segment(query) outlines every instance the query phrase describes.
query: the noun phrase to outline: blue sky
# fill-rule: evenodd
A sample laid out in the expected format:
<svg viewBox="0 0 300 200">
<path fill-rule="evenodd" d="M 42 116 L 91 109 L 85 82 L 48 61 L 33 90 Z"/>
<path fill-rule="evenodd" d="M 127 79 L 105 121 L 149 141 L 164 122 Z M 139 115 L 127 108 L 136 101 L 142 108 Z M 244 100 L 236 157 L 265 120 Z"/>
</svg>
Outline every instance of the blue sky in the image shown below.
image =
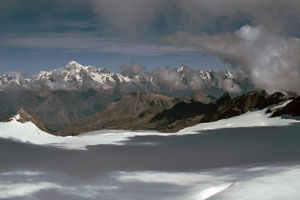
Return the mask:
<svg viewBox="0 0 300 200">
<path fill-rule="evenodd" d="M 176 45 L 166 42 L 165 37 L 180 32 L 185 32 L 191 34 L 205 34 L 209 35 L 232 34 L 245 25 L 262 25 L 279 34 L 287 36 L 294 36 L 299 34 L 299 8 L 296 0 L 287 0 L 285 4 L 277 0 L 273 1 L 267 0 L 262 3 L 257 0 L 250 2 L 246 1 L 226 0 L 222 1 L 216 0 L 188 0 L 184 1 L 178 0 L 163 0 L 159 1 L 143 0 L 16 0 L 0 0 L 0 73 L 8 71 L 19 71 L 30 74 L 43 70 L 49 70 L 66 65 L 69 61 L 74 60 L 86 65 L 104 66 L 113 71 L 120 71 L 121 64 L 128 64 L 135 62 L 146 66 L 150 69 L 159 66 L 178 66 L 182 64 L 205 69 L 229 69 L 232 64 L 218 54 L 189 43 L 183 43 Z M 277 21 L 278 11 L 280 16 Z M 270 22 L 277 20 L 275 24 Z M 289 20 L 288 25 L 285 20 Z"/>
</svg>

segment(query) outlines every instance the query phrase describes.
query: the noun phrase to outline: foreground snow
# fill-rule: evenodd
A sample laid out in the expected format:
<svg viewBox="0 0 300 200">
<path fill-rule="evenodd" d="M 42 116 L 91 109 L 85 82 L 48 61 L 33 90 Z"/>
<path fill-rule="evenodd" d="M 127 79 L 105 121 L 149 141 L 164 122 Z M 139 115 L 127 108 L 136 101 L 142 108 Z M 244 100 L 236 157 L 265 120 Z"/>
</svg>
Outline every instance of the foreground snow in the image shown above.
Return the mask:
<svg viewBox="0 0 300 200">
<path fill-rule="evenodd" d="M 227 119 L 220 120 L 215 122 L 206 123 L 202 123 L 191 127 L 186 128 L 178 132 L 180 133 L 195 132 L 203 130 L 211 130 L 227 128 L 251 127 L 255 127 L 274 126 L 285 126 L 289 125 L 293 123 L 297 123 L 300 122 L 294 119 L 284 119 L 280 117 L 273 118 L 269 118 L 270 114 L 265 114 L 266 110 L 262 110 L 250 112 L 248 112 L 242 115 L 234 117 Z"/>
<path fill-rule="evenodd" d="M 196 173 L 156 172 L 143 171 L 139 172 L 122 172 L 118 177 L 121 182 L 128 183 L 137 182 L 149 184 L 166 184 L 184 187 L 188 187 L 189 193 L 174 199 L 208 200 L 258 200 L 256 199 L 265 200 L 300 199 L 300 183 L 299 181 L 300 169 L 298 164 L 293 166 L 270 166 L 251 168 L 226 168 L 200 172 Z"/>
<path fill-rule="evenodd" d="M 0 199 L 20 198 L 25 199 L 36 199 L 36 194 L 47 193 L 50 189 L 52 195 L 57 196 L 62 195 L 63 199 L 74 199 L 74 196 L 80 199 L 107 199 L 120 199 L 120 195 L 125 199 L 167 199 L 180 200 L 184 199 L 195 200 L 285 200 L 295 200 L 300 198 L 300 184 L 299 180 L 300 172 L 300 165 L 292 165 L 270 166 L 256 167 L 252 168 L 244 167 L 209 169 L 198 172 L 171 172 L 149 171 L 141 171 L 111 172 L 104 178 L 95 176 L 96 182 L 78 182 L 68 176 L 60 174 L 44 172 L 12 171 L 4 173 L 0 173 Z M 72 198 L 66 198 L 71 195 Z"/>
<path fill-rule="evenodd" d="M 198 124 L 198 125 L 184 129 L 176 133 L 170 134 L 161 133 L 153 131 L 139 131 L 141 132 L 133 131 L 97 131 L 84 134 L 77 136 L 59 137 L 51 135 L 39 129 L 32 122 L 22 123 L 17 121 L 17 115 L 11 122 L 0 122 L 0 137 L 3 138 L 10 139 L 26 143 L 30 143 L 38 145 L 46 145 L 63 148 L 84 150 L 87 146 L 111 144 L 118 145 L 124 144 L 124 141 L 128 140 L 132 137 L 137 136 L 151 136 L 155 135 L 162 136 L 166 136 L 190 134 L 199 134 L 199 131 L 228 128 L 249 127 L 278 126 L 287 126 L 294 123 L 299 123 L 299 121 L 292 119 L 283 119 L 279 117 L 275 118 L 269 118 L 270 114 L 265 114 L 266 109 L 262 110 L 249 112 L 239 116 L 214 122 Z"/>
</svg>

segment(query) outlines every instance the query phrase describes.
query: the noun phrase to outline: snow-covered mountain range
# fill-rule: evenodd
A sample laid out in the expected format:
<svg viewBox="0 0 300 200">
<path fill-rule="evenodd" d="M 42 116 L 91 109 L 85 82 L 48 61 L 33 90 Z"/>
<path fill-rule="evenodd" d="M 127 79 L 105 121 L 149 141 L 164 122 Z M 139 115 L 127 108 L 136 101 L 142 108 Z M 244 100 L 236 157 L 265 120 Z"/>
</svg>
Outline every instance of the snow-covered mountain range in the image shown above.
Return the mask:
<svg viewBox="0 0 300 200">
<path fill-rule="evenodd" d="M 222 71 L 218 72 L 211 70 L 205 71 L 198 69 L 190 68 L 186 66 L 182 66 L 174 68 L 163 67 L 155 69 L 151 71 L 145 72 L 135 75 L 129 75 L 122 72 L 121 73 L 109 72 L 105 67 L 97 68 L 93 66 L 84 66 L 74 61 L 72 61 L 64 67 L 47 72 L 48 71 L 43 71 L 29 78 L 17 72 L 13 72 L 5 73 L 0 76 L 0 90 L 12 88 L 39 89 L 47 87 L 51 90 L 71 90 L 86 89 L 109 90 L 119 90 L 125 92 L 137 91 L 150 92 L 162 92 L 166 90 L 170 91 L 183 90 L 200 90 L 210 88 L 214 88 L 234 93 L 238 93 L 243 91 L 245 86 L 249 88 L 250 82 L 242 73 L 235 73 L 228 71 Z"/>
</svg>

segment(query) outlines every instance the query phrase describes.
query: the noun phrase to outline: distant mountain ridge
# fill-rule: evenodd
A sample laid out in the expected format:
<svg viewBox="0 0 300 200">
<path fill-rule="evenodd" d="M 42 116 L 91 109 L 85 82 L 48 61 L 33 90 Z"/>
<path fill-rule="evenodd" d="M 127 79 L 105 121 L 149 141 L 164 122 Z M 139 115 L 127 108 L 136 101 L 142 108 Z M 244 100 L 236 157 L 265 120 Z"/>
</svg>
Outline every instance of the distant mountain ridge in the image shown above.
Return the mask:
<svg viewBox="0 0 300 200">
<path fill-rule="evenodd" d="M 98 68 L 91 66 L 84 66 L 74 61 L 72 61 L 64 67 L 47 72 L 48 71 L 42 71 L 28 79 L 19 73 L 15 72 L 5 73 L 0 76 L 0 90 L 14 89 L 15 88 L 21 89 L 38 90 L 46 88 L 52 90 L 86 90 L 90 89 L 101 90 L 118 90 L 127 93 L 136 91 L 162 93 L 171 93 L 175 91 L 186 91 L 205 90 L 205 93 L 213 95 L 217 90 L 219 95 L 225 91 L 233 93 L 241 93 L 245 91 L 250 91 L 253 87 L 249 80 L 242 73 L 227 71 L 223 71 L 217 72 L 212 70 L 204 71 L 203 70 L 190 68 L 186 66 L 182 66 L 174 68 L 162 67 L 164 68 L 157 68 L 149 72 L 145 72 L 135 75 L 130 75 L 123 73 L 110 72 L 106 69 L 104 67 Z"/>
</svg>

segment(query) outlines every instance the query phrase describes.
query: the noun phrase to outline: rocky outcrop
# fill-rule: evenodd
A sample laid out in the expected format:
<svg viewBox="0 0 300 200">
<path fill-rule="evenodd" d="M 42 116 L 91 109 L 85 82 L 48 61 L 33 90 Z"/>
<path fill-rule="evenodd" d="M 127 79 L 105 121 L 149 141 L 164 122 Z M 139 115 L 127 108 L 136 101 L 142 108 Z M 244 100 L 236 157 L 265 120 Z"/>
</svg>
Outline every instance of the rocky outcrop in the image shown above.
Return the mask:
<svg viewBox="0 0 300 200">
<path fill-rule="evenodd" d="M 34 115 L 30 115 L 23 107 L 20 107 L 14 116 L 10 117 L 7 121 L 8 122 L 14 120 L 19 121 L 17 122 L 24 123 L 31 122 L 37 126 L 40 129 L 46 132 L 50 132 L 49 131 L 44 125 L 43 122 Z"/>
<path fill-rule="evenodd" d="M 281 109 L 278 110 L 273 113 L 271 117 L 275 117 L 285 115 L 296 116 L 300 116 L 300 96 L 296 98 L 291 102 Z"/>
</svg>

